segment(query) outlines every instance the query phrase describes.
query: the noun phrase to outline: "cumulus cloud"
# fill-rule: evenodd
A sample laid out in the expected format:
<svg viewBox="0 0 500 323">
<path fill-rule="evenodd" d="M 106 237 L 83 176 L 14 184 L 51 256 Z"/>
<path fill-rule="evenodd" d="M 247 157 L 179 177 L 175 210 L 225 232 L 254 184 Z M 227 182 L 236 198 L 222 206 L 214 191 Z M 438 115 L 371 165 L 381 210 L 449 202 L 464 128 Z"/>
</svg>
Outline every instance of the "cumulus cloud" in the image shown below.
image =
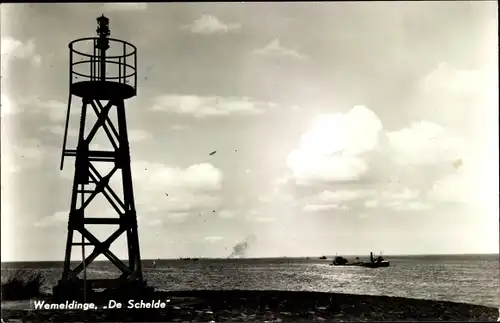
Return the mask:
<svg viewBox="0 0 500 323">
<path fill-rule="evenodd" d="M 233 32 L 237 31 L 241 29 L 241 24 L 235 23 L 225 23 L 220 20 L 216 17 L 208 14 L 203 14 L 200 18 L 188 25 L 182 26 L 182 29 L 190 31 L 191 33 L 207 35 L 216 34 L 224 34 L 229 32 Z"/>
<path fill-rule="evenodd" d="M 285 47 L 282 45 L 279 39 L 275 39 L 262 48 L 254 50 L 255 54 L 264 56 L 285 57 L 290 57 L 300 59 L 304 59 L 306 56 L 293 49 Z"/>
<path fill-rule="evenodd" d="M 158 163 L 141 161 L 137 162 L 132 162 L 132 174 L 134 181 L 134 186 L 136 193 L 137 204 L 145 211 L 155 213 L 162 219 L 168 219 L 179 222 L 184 220 L 189 216 L 197 212 L 210 212 L 220 205 L 220 201 L 218 193 L 222 186 L 223 175 L 221 171 L 212 165 L 207 163 L 193 165 L 186 168 L 177 168 Z"/>
<path fill-rule="evenodd" d="M 197 117 L 195 118 L 212 117 L 219 117 L 233 115 L 256 115 L 264 113 L 268 109 L 274 107 L 274 103 L 269 103 L 254 101 L 247 98 L 226 98 L 214 96 L 204 97 L 193 95 L 169 95 L 161 95 L 155 99 L 155 103 L 152 108 L 153 111 L 159 111 L 176 114 Z"/>
<path fill-rule="evenodd" d="M 307 197 L 302 201 L 303 205 L 303 212 L 315 212 L 331 210 L 336 209 L 340 209 L 345 210 L 350 208 L 346 203 L 368 196 L 375 194 L 375 192 L 367 190 L 356 190 L 354 189 L 350 190 L 344 189 L 336 191 L 325 190 L 315 195 Z"/>
<path fill-rule="evenodd" d="M 362 106 L 357 106 L 346 113 L 340 113 L 320 116 L 308 131 L 302 135 L 298 149 L 293 150 L 287 157 L 286 163 L 298 184 L 308 184 L 312 182 L 326 182 L 355 181 L 365 179 L 373 175 L 372 166 L 379 164 L 377 171 L 385 172 L 387 176 L 397 174 L 401 170 L 411 170 L 407 167 L 450 165 L 464 155 L 464 142 L 442 127 L 431 122 L 423 121 L 411 124 L 405 128 L 390 132 L 384 131 L 382 123 L 374 112 Z M 399 169 L 395 167 L 404 167 Z"/>
<path fill-rule="evenodd" d="M 42 130 L 63 136 L 64 132 L 64 124 L 66 117 L 68 103 L 56 100 L 44 100 L 34 97 L 19 100 L 16 105 L 24 107 L 24 111 L 29 111 L 33 113 L 40 114 L 47 116 L 50 120 L 57 124 L 43 126 Z M 129 141 L 134 142 L 144 140 L 151 137 L 150 133 L 141 129 L 129 129 L 128 131 Z M 68 136 L 77 136 L 78 134 L 77 126 L 73 121 L 68 129 Z M 72 119 L 79 118 L 80 113 L 74 106 L 79 102 L 73 102 L 73 107 L 71 115 Z M 106 141 L 99 143 L 93 142 L 102 148 L 109 142 L 105 135 Z M 92 116 L 96 120 L 97 120 L 93 111 L 88 111 L 88 116 Z M 8 106 L 13 106 L 7 98 L 5 98 Z M 96 140 L 102 140 L 103 138 L 99 135 Z M 2 95 L 2 103 L 4 100 L 4 95 Z M 102 130 L 98 130 L 100 135 Z"/>
<path fill-rule="evenodd" d="M 434 117 L 442 122 L 453 122 L 456 127 L 459 123 L 465 130 L 472 131 L 486 138 L 498 137 L 496 130 L 499 124 L 493 121 L 498 119 L 498 59 L 488 55 L 483 55 L 483 62 L 482 67 L 475 69 L 466 68 L 448 63 L 441 63 L 420 79 L 418 84 L 419 96 L 416 103 L 421 111 L 427 113 L 432 113 Z M 489 53 L 495 53 L 492 49 Z"/>
<path fill-rule="evenodd" d="M 487 76 L 483 71 L 476 69 L 458 69 L 446 62 L 442 62 L 419 82 L 419 85 L 422 90 L 426 92 L 438 92 L 442 93 L 444 92 L 458 94 L 462 95 L 467 94 L 476 93 L 484 91 L 484 84 L 487 80 Z"/>
<path fill-rule="evenodd" d="M 134 175 L 142 179 L 139 180 L 146 182 L 151 185 L 160 185 L 160 183 L 166 183 L 171 189 L 183 188 L 212 191 L 221 189 L 222 177 L 222 172 L 211 164 L 209 163 L 195 164 L 184 169 L 168 167 L 160 163 L 147 162 L 141 161 L 132 163 Z"/>
<path fill-rule="evenodd" d="M 370 202 L 376 201 L 377 206 L 392 209 L 396 211 L 413 211 L 428 210 L 433 208 L 432 202 L 425 199 L 425 194 L 422 194 L 419 190 L 413 189 L 399 185 L 391 185 L 384 187 L 379 191 L 377 199 Z M 365 203 L 365 207 L 370 207 Z"/>
<path fill-rule="evenodd" d="M 397 163 L 407 165 L 430 165 L 445 161 L 453 162 L 463 156 L 463 143 L 458 139 L 454 137 L 442 127 L 430 122 L 421 121 L 421 122 L 411 124 L 409 127 L 400 130 L 386 133 L 392 150 L 391 153 L 393 160 Z"/>
<path fill-rule="evenodd" d="M 205 163 L 192 165 L 185 168 L 173 167 L 159 163 L 143 161 L 132 161 L 132 178 L 137 212 L 140 213 L 139 224 L 149 226 L 166 222 L 184 222 L 191 216 L 201 213 L 211 212 L 220 206 L 219 192 L 222 186 L 223 175 L 221 171 L 212 165 Z M 122 197 L 121 173 L 117 172 L 110 180 L 109 186 L 118 196 Z M 90 206 L 95 207 L 98 213 L 103 209 L 110 209 L 109 204 L 100 196 L 99 201 L 91 202 Z M 69 179 L 73 179 L 73 168 L 70 167 L 61 175 Z M 102 176 L 106 175 L 108 171 L 98 168 Z"/>
<path fill-rule="evenodd" d="M 432 208 L 432 201 L 426 200 L 425 195 L 420 193 L 420 191 L 399 185 L 378 185 L 376 189 L 344 189 L 336 191 L 325 190 L 314 195 L 309 196 L 298 201 L 297 205 L 301 207 L 303 212 L 319 212 L 337 210 L 346 210 L 352 207 L 364 207 L 368 209 L 379 208 L 391 209 L 397 211 L 427 210 Z"/>
<path fill-rule="evenodd" d="M 52 121 L 61 121 L 65 120 L 66 114 L 67 104 L 60 101 L 52 100 L 44 101 L 37 97 L 23 97 L 14 99 L 5 93 L 1 93 L 1 107 L 2 117 L 6 115 L 12 115 L 24 112 L 38 113 L 47 115 Z"/>
<path fill-rule="evenodd" d="M 435 182 L 430 189 L 426 192 L 428 198 L 434 201 L 442 201 L 454 203 L 480 202 L 489 203 L 498 199 L 498 176 L 494 176 L 489 169 L 482 169 L 479 173 L 477 170 L 481 165 L 476 165 L 471 161 L 465 160 L 462 166 Z"/>
<path fill-rule="evenodd" d="M 6 36 L 1 38 L 1 52 L 3 64 L 8 61 L 15 59 L 30 60 L 35 66 L 40 66 L 42 61 L 41 56 L 36 53 L 36 46 L 34 40 L 31 39 L 25 42 Z"/>
<path fill-rule="evenodd" d="M 374 112 L 362 106 L 357 106 L 348 112 L 321 116 L 301 138 L 299 148 L 291 152 L 287 158 L 287 164 L 297 181 L 306 183 L 310 181 L 346 181 L 358 179 L 368 171 L 369 167 L 363 155 L 371 150 L 375 149 L 379 141 L 379 137 L 382 132 L 382 124 Z"/>
<path fill-rule="evenodd" d="M 443 127 L 428 121 L 416 122 L 396 131 L 385 131 L 381 122 L 374 112 L 362 106 L 357 106 L 347 112 L 320 116 L 308 131 L 301 136 L 299 147 L 288 154 L 286 163 L 291 173 L 289 178 L 292 182 L 309 190 L 319 187 L 324 188 L 310 196 L 300 200 L 298 205 L 304 212 L 315 212 L 355 207 L 374 208 L 386 208 L 398 211 L 412 211 L 429 210 L 437 204 L 445 202 L 469 202 L 492 197 L 493 190 L 479 184 L 478 177 L 485 178 L 480 176 L 480 160 L 471 166 L 475 157 L 468 160 L 461 156 L 467 156 L 467 148 L 463 140 Z"/>
</svg>

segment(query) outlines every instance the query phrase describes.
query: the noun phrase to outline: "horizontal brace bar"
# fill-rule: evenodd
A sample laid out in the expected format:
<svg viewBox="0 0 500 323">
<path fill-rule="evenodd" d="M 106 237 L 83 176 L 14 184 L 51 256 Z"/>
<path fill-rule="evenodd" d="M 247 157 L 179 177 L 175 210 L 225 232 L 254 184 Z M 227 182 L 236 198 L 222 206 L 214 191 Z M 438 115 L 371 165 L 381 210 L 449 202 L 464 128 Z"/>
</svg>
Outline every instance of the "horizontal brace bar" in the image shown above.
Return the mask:
<svg viewBox="0 0 500 323">
<path fill-rule="evenodd" d="M 89 150 L 88 152 L 88 156 L 91 157 L 114 157 L 117 155 L 116 151 L 107 151 L 93 150 Z M 75 157 L 77 153 L 77 150 L 64 150 L 64 156 Z"/>
<path fill-rule="evenodd" d="M 74 157 L 76 156 L 76 150 L 64 150 L 63 152 L 63 156 Z"/>
<path fill-rule="evenodd" d="M 124 222 L 122 219 L 118 218 L 85 218 L 84 220 L 84 224 L 120 224 Z"/>
<path fill-rule="evenodd" d="M 89 157 L 107 157 L 109 158 L 114 157 L 118 154 L 114 151 L 89 151 Z"/>
<path fill-rule="evenodd" d="M 111 158 L 95 157 L 89 157 L 89 161 L 94 162 L 115 162 L 116 160 L 116 158 Z"/>
<path fill-rule="evenodd" d="M 77 193 L 81 193 L 90 194 L 94 193 L 95 190 L 77 190 Z"/>
</svg>

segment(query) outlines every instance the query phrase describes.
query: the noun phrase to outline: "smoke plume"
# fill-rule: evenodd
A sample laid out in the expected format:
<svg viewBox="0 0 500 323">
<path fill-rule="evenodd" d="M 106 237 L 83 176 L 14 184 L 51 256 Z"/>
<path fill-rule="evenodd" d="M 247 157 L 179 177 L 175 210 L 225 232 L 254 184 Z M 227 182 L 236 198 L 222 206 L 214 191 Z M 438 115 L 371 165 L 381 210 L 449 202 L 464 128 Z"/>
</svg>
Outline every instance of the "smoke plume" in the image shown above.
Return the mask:
<svg viewBox="0 0 500 323">
<path fill-rule="evenodd" d="M 233 245 L 233 249 L 232 253 L 227 257 L 230 258 L 244 258 L 248 249 L 256 240 L 256 235 L 252 234 L 247 237 L 246 237 L 244 241 L 237 243 L 234 247 Z"/>
</svg>

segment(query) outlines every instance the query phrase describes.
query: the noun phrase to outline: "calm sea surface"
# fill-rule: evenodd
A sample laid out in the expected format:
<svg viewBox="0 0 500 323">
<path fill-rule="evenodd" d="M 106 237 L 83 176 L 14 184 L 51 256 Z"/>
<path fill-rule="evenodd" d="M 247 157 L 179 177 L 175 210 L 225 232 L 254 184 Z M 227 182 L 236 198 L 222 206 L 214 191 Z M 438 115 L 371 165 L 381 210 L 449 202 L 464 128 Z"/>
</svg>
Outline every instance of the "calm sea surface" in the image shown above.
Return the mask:
<svg viewBox="0 0 500 323">
<path fill-rule="evenodd" d="M 198 261 L 186 260 L 156 260 L 156 268 L 152 268 L 152 260 L 143 260 L 144 274 L 149 284 L 160 289 L 182 290 L 189 289 L 253 289 L 337 292 L 363 294 L 395 296 L 461 302 L 498 307 L 500 303 L 499 266 L 499 255 L 454 255 L 452 256 L 410 256 L 386 257 L 391 263 L 391 267 L 374 269 L 358 267 L 344 267 L 330 266 L 331 260 L 321 260 L 316 258 L 242 259 L 202 259 Z M 30 268 L 42 270 L 47 278 L 47 291 L 60 277 L 62 270 L 62 262 L 26 262 L 24 263 L 2 263 L 2 279 L 6 277 L 6 270 L 13 268 Z M 87 268 L 88 278 L 117 278 L 117 272 L 106 262 L 95 262 Z"/>
</svg>

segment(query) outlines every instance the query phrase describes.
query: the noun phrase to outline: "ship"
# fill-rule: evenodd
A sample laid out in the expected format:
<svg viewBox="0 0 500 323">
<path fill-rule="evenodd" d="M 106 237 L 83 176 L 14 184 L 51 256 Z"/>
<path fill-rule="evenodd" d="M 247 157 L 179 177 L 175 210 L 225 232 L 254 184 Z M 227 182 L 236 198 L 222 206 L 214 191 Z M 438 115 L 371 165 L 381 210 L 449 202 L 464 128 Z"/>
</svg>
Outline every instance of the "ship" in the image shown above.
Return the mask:
<svg viewBox="0 0 500 323">
<path fill-rule="evenodd" d="M 371 253 L 370 251 L 370 262 L 361 262 L 357 256 L 356 261 L 357 262 L 351 263 L 349 263 L 347 259 L 343 257 L 339 256 L 336 256 L 333 260 L 332 264 L 330 265 L 339 266 L 359 266 L 363 267 L 372 268 L 389 267 L 390 266 L 390 262 L 385 260 L 381 255 L 375 258 L 372 251 Z"/>
<path fill-rule="evenodd" d="M 373 253 L 372 251 L 370 254 L 370 262 L 368 263 L 361 263 L 361 266 L 371 268 L 388 267 L 390 266 L 390 262 L 385 260 L 382 256 L 382 255 L 377 256 L 379 257 L 374 258 Z"/>
<path fill-rule="evenodd" d="M 340 256 L 336 256 L 333 260 L 332 265 L 339 266 L 343 266 L 348 264 L 348 260 L 345 258 Z"/>
</svg>

